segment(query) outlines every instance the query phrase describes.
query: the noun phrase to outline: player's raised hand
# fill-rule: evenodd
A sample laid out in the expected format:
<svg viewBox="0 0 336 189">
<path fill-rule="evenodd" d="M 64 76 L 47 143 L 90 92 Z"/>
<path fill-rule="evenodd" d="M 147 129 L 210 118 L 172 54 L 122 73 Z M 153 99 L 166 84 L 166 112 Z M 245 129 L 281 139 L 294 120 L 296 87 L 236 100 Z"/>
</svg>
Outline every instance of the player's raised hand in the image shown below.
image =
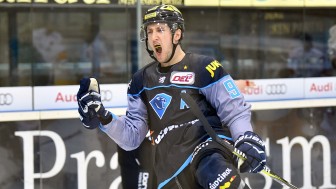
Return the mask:
<svg viewBox="0 0 336 189">
<path fill-rule="evenodd" d="M 104 125 L 112 121 L 112 116 L 110 112 L 105 109 L 101 101 L 100 89 L 99 84 L 95 78 L 83 78 L 80 82 L 80 87 L 78 92 L 77 95 L 78 107 L 79 105 L 78 111 L 80 115 L 80 118 L 84 126 L 89 129 L 93 129 L 97 127 L 100 123 Z"/>
</svg>

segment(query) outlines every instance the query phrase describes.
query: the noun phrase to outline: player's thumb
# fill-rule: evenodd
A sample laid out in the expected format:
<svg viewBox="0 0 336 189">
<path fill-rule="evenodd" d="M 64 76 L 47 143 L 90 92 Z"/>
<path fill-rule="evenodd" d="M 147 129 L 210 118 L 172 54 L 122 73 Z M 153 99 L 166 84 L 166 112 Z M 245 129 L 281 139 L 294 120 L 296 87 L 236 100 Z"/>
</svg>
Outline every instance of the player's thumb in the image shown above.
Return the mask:
<svg viewBox="0 0 336 189">
<path fill-rule="evenodd" d="M 80 81 L 80 86 L 79 90 L 77 94 L 77 96 L 80 96 L 85 93 L 88 92 L 90 84 L 90 78 L 85 77 L 84 79 L 83 77 Z"/>
</svg>

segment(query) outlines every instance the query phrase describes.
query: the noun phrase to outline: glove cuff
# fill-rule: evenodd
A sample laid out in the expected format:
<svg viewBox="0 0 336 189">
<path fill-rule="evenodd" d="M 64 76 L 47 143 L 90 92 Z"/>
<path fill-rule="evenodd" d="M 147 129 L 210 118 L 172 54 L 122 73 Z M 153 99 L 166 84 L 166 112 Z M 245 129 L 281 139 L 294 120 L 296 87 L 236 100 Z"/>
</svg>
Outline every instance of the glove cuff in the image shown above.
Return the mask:
<svg viewBox="0 0 336 189">
<path fill-rule="evenodd" d="M 255 133 L 250 131 L 246 131 L 244 134 L 239 137 L 238 138 L 235 143 L 235 147 L 239 147 L 242 143 L 247 142 L 249 142 L 256 145 L 264 150 L 265 150 L 265 146 L 263 140 Z"/>
<path fill-rule="evenodd" d="M 110 112 L 104 108 L 104 107 L 101 103 L 99 110 L 97 112 L 97 116 L 100 121 L 102 125 L 105 125 L 111 122 L 113 118 L 111 112 Z"/>
</svg>

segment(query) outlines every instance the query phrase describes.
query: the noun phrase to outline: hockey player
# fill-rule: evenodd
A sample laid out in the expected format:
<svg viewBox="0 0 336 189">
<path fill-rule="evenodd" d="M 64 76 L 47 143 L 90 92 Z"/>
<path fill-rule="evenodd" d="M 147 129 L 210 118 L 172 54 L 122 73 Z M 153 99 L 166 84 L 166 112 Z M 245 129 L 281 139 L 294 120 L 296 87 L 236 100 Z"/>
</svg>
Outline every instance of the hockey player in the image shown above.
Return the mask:
<svg viewBox="0 0 336 189">
<path fill-rule="evenodd" d="M 252 131 L 250 105 L 245 100 L 231 77 L 224 69 L 220 63 L 211 57 L 184 52 L 180 43 L 183 38 L 184 28 L 184 20 L 180 11 L 172 5 L 160 5 L 150 9 L 144 14 L 142 29 L 142 36 L 150 55 L 155 60 L 134 74 L 128 88 L 128 105 L 126 115 L 119 117 L 106 110 L 101 102 L 98 82 L 93 78 L 83 78 L 80 83 L 80 88 L 77 95 L 81 120 L 85 127 L 91 129 L 98 127 L 117 143 L 123 150 L 134 150 L 142 143 L 149 130 L 151 134 L 152 146 L 152 159 L 156 177 L 157 187 L 170 189 L 179 188 L 195 189 L 200 188 L 249 188 L 240 177 L 239 172 L 251 172 L 256 173 L 261 171 L 266 162 L 265 148 L 262 139 Z M 183 100 L 179 94 L 188 92 L 197 103 L 214 130 L 222 139 L 238 148 L 248 156 L 244 163 L 238 165 L 238 160 L 227 150 L 210 138 L 199 119 L 193 114 L 189 106 Z"/>
<path fill-rule="evenodd" d="M 155 175 L 153 171 L 152 156 L 150 155 L 152 151 L 152 147 L 149 140 L 145 139 L 139 147 L 135 150 L 129 151 L 124 150 L 118 146 L 118 160 L 120 168 L 121 175 L 122 181 L 122 187 L 126 189 L 154 189 L 156 184 Z M 235 80 L 235 83 L 241 92 L 245 93 L 247 89 L 255 87 L 255 83 L 250 80 Z"/>
</svg>

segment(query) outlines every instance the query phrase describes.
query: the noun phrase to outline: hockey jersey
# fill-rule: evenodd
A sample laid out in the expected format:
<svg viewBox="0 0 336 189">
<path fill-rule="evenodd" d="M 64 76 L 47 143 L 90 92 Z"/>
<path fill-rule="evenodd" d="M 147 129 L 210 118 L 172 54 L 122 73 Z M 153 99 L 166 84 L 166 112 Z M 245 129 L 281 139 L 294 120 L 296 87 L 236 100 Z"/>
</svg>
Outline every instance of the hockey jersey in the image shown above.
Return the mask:
<svg viewBox="0 0 336 189">
<path fill-rule="evenodd" d="M 197 118 L 191 111 L 189 106 L 183 100 L 180 95 L 182 93 L 189 93 L 197 103 L 211 125 L 219 135 L 223 135 L 235 139 L 246 131 L 252 129 L 250 117 L 251 117 L 250 106 L 244 99 L 230 75 L 225 71 L 220 63 L 211 57 L 195 54 L 187 53 L 182 61 L 172 66 L 168 72 L 165 73 L 159 72 L 159 62 L 152 62 L 134 74 L 128 88 L 128 105 L 127 112 L 125 116 L 118 117 L 114 115 L 112 122 L 107 125 L 101 127 L 119 146 L 127 150 L 131 150 L 137 148 L 145 137 L 147 132 L 149 131 L 153 147 L 153 164 L 159 184 L 163 185 L 180 172 L 189 162 L 194 148 L 201 142 L 210 138 Z"/>
</svg>

